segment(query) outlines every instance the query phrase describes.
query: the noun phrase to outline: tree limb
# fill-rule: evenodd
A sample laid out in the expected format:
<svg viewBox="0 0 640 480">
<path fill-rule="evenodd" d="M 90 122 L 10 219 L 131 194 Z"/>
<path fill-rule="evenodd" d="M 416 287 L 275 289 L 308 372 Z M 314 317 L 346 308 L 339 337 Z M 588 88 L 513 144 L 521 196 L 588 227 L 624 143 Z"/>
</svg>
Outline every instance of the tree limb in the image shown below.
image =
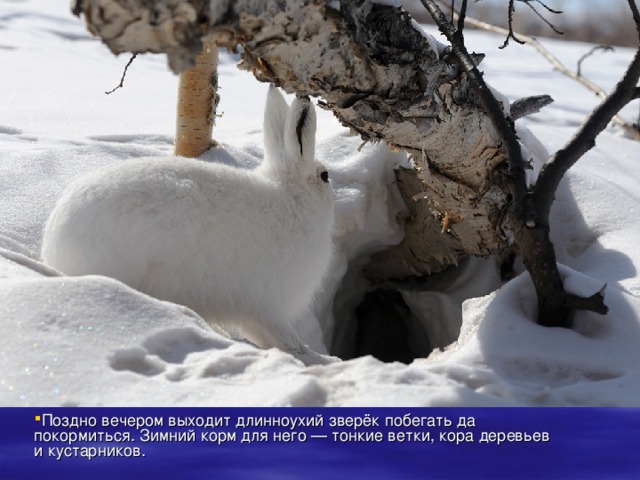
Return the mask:
<svg viewBox="0 0 640 480">
<path fill-rule="evenodd" d="M 518 144 L 516 135 L 504 114 L 497 106 L 497 101 L 469 56 L 464 44 L 463 34 L 453 31 L 452 25 L 445 23 L 443 14 L 434 0 L 421 0 L 441 30 L 451 42 L 453 51 L 472 81 L 492 122 L 507 144 L 509 159 L 509 183 L 513 201 L 509 216 L 516 243 L 522 254 L 524 263 L 529 272 L 537 294 L 538 304 L 538 321 L 541 325 L 550 326 L 571 327 L 569 312 L 574 308 L 581 308 L 606 313 L 607 308 L 603 301 L 603 295 L 597 295 L 587 298 L 579 298 L 566 293 L 557 266 L 555 251 L 549 237 L 548 210 L 539 204 L 542 200 L 537 195 L 540 179 L 531 191 L 525 184 L 524 165 L 520 149 L 515 148 Z M 551 200 L 559 179 L 554 173 L 558 173 L 558 168 L 566 166 L 565 161 L 559 161 L 555 168 L 549 171 L 548 185 L 542 182 L 542 193 L 551 193 Z M 464 20 L 467 2 L 463 0 L 459 18 Z M 463 29 L 464 23 L 459 21 L 457 29 Z"/>
<path fill-rule="evenodd" d="M 598 292 L 589 297 L 585 298 L 570 294 L 567 294 L 566 298 L 566 302 L 569 307 L 574 310 L 587 310 L 604 315 L 608 312 L 608 309 L 604 303 L 604 297 L 605 287 Z"/>
<path fill-rule="evenodd" d="M 509 0 L 508 7 L 508 30 L 506 34 L 505 41 L 499 48 L 503 49 L 507 47 L 511 38 L 517 43 L 522 44 L 525 43 L 517 37 L 513 29 L 513 20 L 514 20 L 513 16 L 515 12 L 514 0 Z"/>
<path fill-rule="evenodd" d="M 124 86 L 124 81 L 126 77 L 128 69 L 137 56 L 139 54 L 135 53 L 137 54 L 133 54 L 125 66 L 123 72 L 120 82 L 117 86 L 110 90 L 105 92 L 106 95 L 109 95 L 113 93 Z"/>
<path fill-rule="evenodd" d="M 572 71 L 568 68 L 536 39 L 532 37 L 519 33 L 517 33 L 519 39 L 525 44 L 529 44 L 539 52 L 557 71 L 581 84 L 594 93 L 602 99 L 606 98 L 607 94 L 604 90 L 592 81 L 576 72 Z M 626 121 L 616 114 L 612 119 L 613 124 L 623 129 L 628 136 L 636 140 L 640 140 L 640 128 Z M 465 22 L 470 26 L 503 35 L 509 35 L 509 30 L 484 22 L 468 17 Z"/>
<path fill-rule="evenodd" d="M 594 146 L 597 135 L 603 131 L 611 120 L 623 107 L 636 98 L 638 89 L 637 84 L 640 79 L 640 14 L 634 0 L 628 0 L 639 36 L 638 47 L 632 60 L 622 78 L 607 97 L 594 109 L 570 141 L 562 149 L 558 150 L 542 168 L 534 192 L 535 202 L 541 215 L 548 215 L 559 183 L 566 172 L 583 155 Z"/>
<path fill-rule="evenodd" d="M 565 173 L 590 149 L 594 146 L 596 136 L 603 131 L 616 113 L 635 98 L 640 72 L 640 15 L 634 0 L 628 0 L 639 35 L 638 49 L 622 78 L 613 90 L 592 112 L 568 144 L 554 154 L 542 168 L 534 189 L 527 199 L 524 218 L 514 218 L 514 231 L 517 243 L 523 252 L 524 262 L 530 272 L 538 294 L 539 320 L 543 325 L 556 326 L 568 326 L 568 312 L 575 308 L 586 309 L 601 313 L 607 312 L 602 291 L 588 298 L 581 298 L 565 293 L 556 268 L 551 266 L 555 264 L 555 254 L 548 237 L 548 218 L 557 188 Z M 520 224 L 517 220 L 524 220 L 524 225 Z"/>
<path fill-rule="evenodd" d="M 582 64 L 589 56 L 593 55 L 596 51 L 601 50 L 608 51 L 612 51 L 615 49 L 609 45 L 598 45 L 591 48 L 588 52 L 581 56 L 577 63 L 576 74 L 577 77 L 582 77 Z"/>
<path fill-rule="evenodd" d="M 636 84 L 640 78 L 640 48 L 639 46 L 623 77 L 606 99 L 601 102 L 591 113 L 586 120 L 567 145 L 557 151 L 543 167 L 538 178 L 535 195 L 535 201 L 540 210 L 540 215 L 548 215 L 553 201 L 555 190 L 566 171 L 589 150 L 595 146 L 595 139 L 606 127 L 616 113 L 635 98 L 637 90 Z"/>
</svg>

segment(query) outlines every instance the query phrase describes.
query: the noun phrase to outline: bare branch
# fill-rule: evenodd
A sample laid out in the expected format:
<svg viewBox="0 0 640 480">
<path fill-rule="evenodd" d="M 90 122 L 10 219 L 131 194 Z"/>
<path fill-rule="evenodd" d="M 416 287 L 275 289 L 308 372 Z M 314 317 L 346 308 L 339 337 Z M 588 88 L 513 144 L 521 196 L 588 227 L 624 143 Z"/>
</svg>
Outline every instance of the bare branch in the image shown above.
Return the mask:
<svg viewBox="0 0 640 480">
<path fill-rule="evenodd" d="M 637 92 L 637 83 L 640 78 L 640 47 L 636 52 L 633 59 L 623 77 L 606 99 L 595 108 L 567 145 L 554 154 L 541 171 L 536 186 L 536 203 L 539 207 L 541 215 L 548 215 L 554 198 L 554 194 L 561 179 L 568 169 L 583 155 L 594 146 L 596 136 L 603 131 L 616 113 L 634 99 Z"/>
<path fill-rule="evenodd" d="M 125 78 L 129 67 L 137 56 L 138 54 L 139 53 L 134 53 L 129 60 L 125 66 L 124 69 L 120 82 L 116 87 L 109 91 L 106 91 L 105 94 L 109 95 L 116 91 L 118 89 L 123 87 Z"/>
<path fill-rule="evenodd" d="M 564 35 L 564 33 L 558 29 L 539 12 L 536 9 L 532 3 L 538 3 L 549 12 L 555 14 L 562 14 L 562 11 L 552 9 L 540 0 L 517 0 L 524 3 L 535 13 L 536 17 L 537 16 L 548 26 L 556 33 L 560 35 Z"/>
<path fill-rule="evenodd" d="M 585 54 L 578 60 L 577 65 L 577 69 L 576 74 L 578 77 L 582 77 L 581 69 L 583 61 L 587 58 L 592 55 L 599 50 L 610 51 L 614 51 L 614 47 L 607 45 L 598 45 L 593 47 L 590 51 Z"/>
<path fill-rule="evenodd" d="M 460 40 L 463 41 L 463 31 L 467 8 L 467 0 L 462 0 L 462 6 L 458 15 L 458 23 L 457 27 L 456 34 L 460 36 Z"/>
<path fill-rule="evenodd" d="M 567 306 L 575 310 L 575 309 L 592 311 L 603 315 L 608 313 L 608 308 L 604 302 L 604 289 L 588 297 L 584 298 L 575 295 L 567 294 L 566 299 Z"/>
<path fill-rule="evenodd" d="M 638 88 L 637 84 L 640 79 L 640 13 L 634 0 L 628 0 L 639 36 L 638 48 L 624 75 L 612 91 L 591 113 L 587 119 L 566 146 L 556 152 L 542 168 L 536 184 L 535 201 L 540 213 L 548 216 L 554 197 L 555 192 L 564 174 L 583 155 L 594 146 L 596 136 L 603 131 L 617 112 L 637 97 Z"/>
<path fill-rule="evenodd" d="M 513 28 L 513 16 L 515 12 L 514 0 L 509 0 L 508 9 L 508 31 L 506 31 L 506 37 L 503 45 L 498 48 L 502 49 L 507 47 L 511 38 L 519 44 L 524 44 L 523 41 L 516 37 Z"/>
<path fill-rule="evenodd" d="M 545 9 L 549 12 L 555 14 L 561 14 L 564 12 L 557 10 L 555 10 L 550 7 L 540 0 L 517 0 L 519 1 L 527 4 L 532 8 L 530 4 L 535 2 L 539 4 Z"/>
<path fill-rule="evenodd" d="M 519 44 L 523 44 L 526 42 L 520 38 L 518 38 L 521 34 L 516 34 L 513 28 L 514 17 L 515 13 L 515 5 L 514 0 L 509 0 L 508 9 L 508 30 L 505 30 L 506 37 L 503 45 L 498 48 L 502 49 L 507 47 L 511 38 Z M 538 17 L 557 34 L 562 35 L 565 33 L 558 29 L 537 10 L 534 5 L 536 3 L 540 4 L 545 9 L 549 12 L 555 14 L 560 14 L 564 12 L 552 9 L 541 0 L 517 0 L 527 5 L 534 13 Z"/>
<path fill-rule="evenodd" d="M 599 97 L 603 99 L 607 97 L 607 93 L 603 89 L 593 82 L 585 77 L 577 74 L 568 68 L 536 39 L 526 35 L 518 33 L 518 37 L 525 43 L 536 49 L 557 71 L 581 84 L 594 93 Z M 623 129 L 628 136 L 636 140 L 640 140 L 640 129 L 626 121 L 616 114 L 612 119 L 613 124 Z M 466 24 L 476 28 L 494 32 L 503 35 L 508 35 L 509 31 L 503 28 L 484 22 L 466 16 Z"/>
</svg>

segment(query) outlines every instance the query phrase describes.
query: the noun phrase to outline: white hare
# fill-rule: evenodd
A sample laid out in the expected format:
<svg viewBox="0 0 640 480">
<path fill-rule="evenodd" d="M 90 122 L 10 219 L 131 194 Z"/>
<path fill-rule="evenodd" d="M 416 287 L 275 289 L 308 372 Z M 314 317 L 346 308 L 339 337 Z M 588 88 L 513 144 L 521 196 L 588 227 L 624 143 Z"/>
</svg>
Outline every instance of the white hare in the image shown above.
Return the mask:
<svg viewBox="0 0 640 480">
<path fill-rule="evenodd" d="M 334 198 L 325 167 L 314 159 L 316 120 L 313 105 L 308 98 L 296 98 L 290 108 L 277 89 L 271 86 L 268 94 L 264 120 L 265 159 L 256 170 L 246 170 L 184 158 L 150 158 L 131 160 L 76 181 L 63 194 L 46 223 L 43 236 L 42 257 L 45 263 L 69 275 L 100 274 L 115 278 L 154 297 L 186 305 L 197 312 L 210 323 L 238 327 L 252 341 L 262 347 L 276 347 L 294 354 L 307 363 L 321 362 L 321 357 L 308 350 L 296 334 L 290 321 L 309 304 L 329 265 L 332 251 L 331 235 L 334 219 Z"/>
</svg>

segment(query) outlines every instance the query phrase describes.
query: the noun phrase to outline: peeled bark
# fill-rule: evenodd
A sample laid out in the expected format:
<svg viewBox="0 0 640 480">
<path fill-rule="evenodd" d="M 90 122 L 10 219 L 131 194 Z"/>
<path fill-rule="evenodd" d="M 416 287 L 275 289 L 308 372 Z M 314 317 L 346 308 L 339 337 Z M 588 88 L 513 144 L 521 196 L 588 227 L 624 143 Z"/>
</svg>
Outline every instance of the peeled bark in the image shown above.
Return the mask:
<svg viewBox="0 0 640 480">
<path fill-rule="evenodd" d="M 200 50 L 202 37 L 207 33 L 221 46 L 231 49 L 242 46 L 242 68 L 252 71 L 259 80 L 277 84 L 289 92 L 322 97 L 320 105 L 333 111 L 337 118 L 367 141 L 376 142 L 383 140 L 392 148 L 407 151 L 415 163 L 416 169 L 398 171 L 398 185 L 411 213 L 403 220 L 407 236 L 400 245 L 374 257 L 368 268 L 369 277 L 377 281 L 427 275 L 455 263 L 466 254 L 484 256 L 500 251 L 507 244 L 504 221 L 510 197 L 503 178 L 507 164 L 507 153 L 464 74 L 445 52 L 419 30 L 406 12 L 396 7 L 360 0 L 325 1 L 321 0 L 223 0 L 208 2 L 193 0 L 159 0 L 151 4 L 142 0 L 78 0 L 73 11 L 84 13 L 90 31 L 101 37 L 113 52 L 167 52 L 170 67 L 177 72 L 191 66 Z"/>
<path fill-rule="evenodd" d="M 195 66 L 182 72 L 180 76 L 177 110 L 175 145 L 175 155 L 190 157 L 196 157 L 206 151 L 212 145 L 212 130 L 219 98 L 217 92 L 217 67 L 218 49 L 209 41 L 204 47 L 202 53 L 196 57 Z"/>
</svg>

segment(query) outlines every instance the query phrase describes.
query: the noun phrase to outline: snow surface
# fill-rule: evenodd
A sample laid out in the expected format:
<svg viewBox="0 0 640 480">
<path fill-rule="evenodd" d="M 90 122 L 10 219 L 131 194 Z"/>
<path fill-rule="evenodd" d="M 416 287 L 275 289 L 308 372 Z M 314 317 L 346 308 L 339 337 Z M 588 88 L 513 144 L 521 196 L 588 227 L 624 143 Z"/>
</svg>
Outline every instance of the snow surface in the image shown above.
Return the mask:
<svg viewBox="0 0 640 480">
<path fill-rule="evenodd" d="M 535 324 L 535 299 L 527 273 L 501 286 L 493 260 L 472 259 L 434 283 L 429 291 L 403 291 L 403 296 L 412 313 L 411 335 L 414 340 L 428 338 L 435 352 L 410 364 L 384 363 L 368 356 L 311 368 L 278 350 L 261 350 L 215 331 L 188 309 L 143 295 L 116 281 L 100 276 L 63 277 L 37 261 L 43 224 L 65 186 L 79 175 L 138 156 L 171 154 L 178 78 L 168 71 L 163 56 L 143 55 L 131 65 L 123 88 L 108 96 L 103 93 L 118 84 L 128 56 L 113 57 L 69 12 L 66 3 L 43 0 L 0 0 L 0 241 L 0 406 L 114 405 L 417 406 L 498 406 L 543 405 L 640 406 L 640 245 L 638 161 L 640 146 L 611 129 L 599 137 L 598 144 L 569 174 L 559 189 L 552 216 L 553 235 L 568 290 L 588 296 L 607 284 L 608 316 L 578 312 L 573 330 L 543 328 Z M 403 208 L 393 184 L 393 168 L 407 160 L 380 145 L 360 147 L 360 139 L 350 136 L 329 113 L 320 111 L 317 156 L 329 166 L 337 200 L 336 259 L 312 310 L 296 321 L 302 336 L 315 350 L 337 352 L 346 357 L 353 353 L 354 321 L 352 312 L 369 287 L 359 271 L 370 254 L 402 239 L 402 231 L 394 219 Z M 537 160 L 564 143 L 597 101 L 594 95 L 557 73 L 534 50 L 518 45 L 500 51 L 501 37 L 469 31 L 465 34 L 470 48 L 487 55 L 482 65 L 491 84 L 510 99 L 549 92 L 557 102 L 521 123 L 521 137 Z M 223 53 L 220 66 L 221 104 L 215 135 L 225 149 L 207 153 L 207 159 L 253 168 L 262 157 L 261 122 L 266 87 L 235 67 L 237 58 Z M 611 89 L 631 57 L 631 50 L 621 49 L 589 58 L 583 67 L 586 76 Z M 571 66 L 590 45 L 544 41 L 547 47 Z M 637 102 L 622 113 L 630 118 L 637 114 Z"/>
</svg>

